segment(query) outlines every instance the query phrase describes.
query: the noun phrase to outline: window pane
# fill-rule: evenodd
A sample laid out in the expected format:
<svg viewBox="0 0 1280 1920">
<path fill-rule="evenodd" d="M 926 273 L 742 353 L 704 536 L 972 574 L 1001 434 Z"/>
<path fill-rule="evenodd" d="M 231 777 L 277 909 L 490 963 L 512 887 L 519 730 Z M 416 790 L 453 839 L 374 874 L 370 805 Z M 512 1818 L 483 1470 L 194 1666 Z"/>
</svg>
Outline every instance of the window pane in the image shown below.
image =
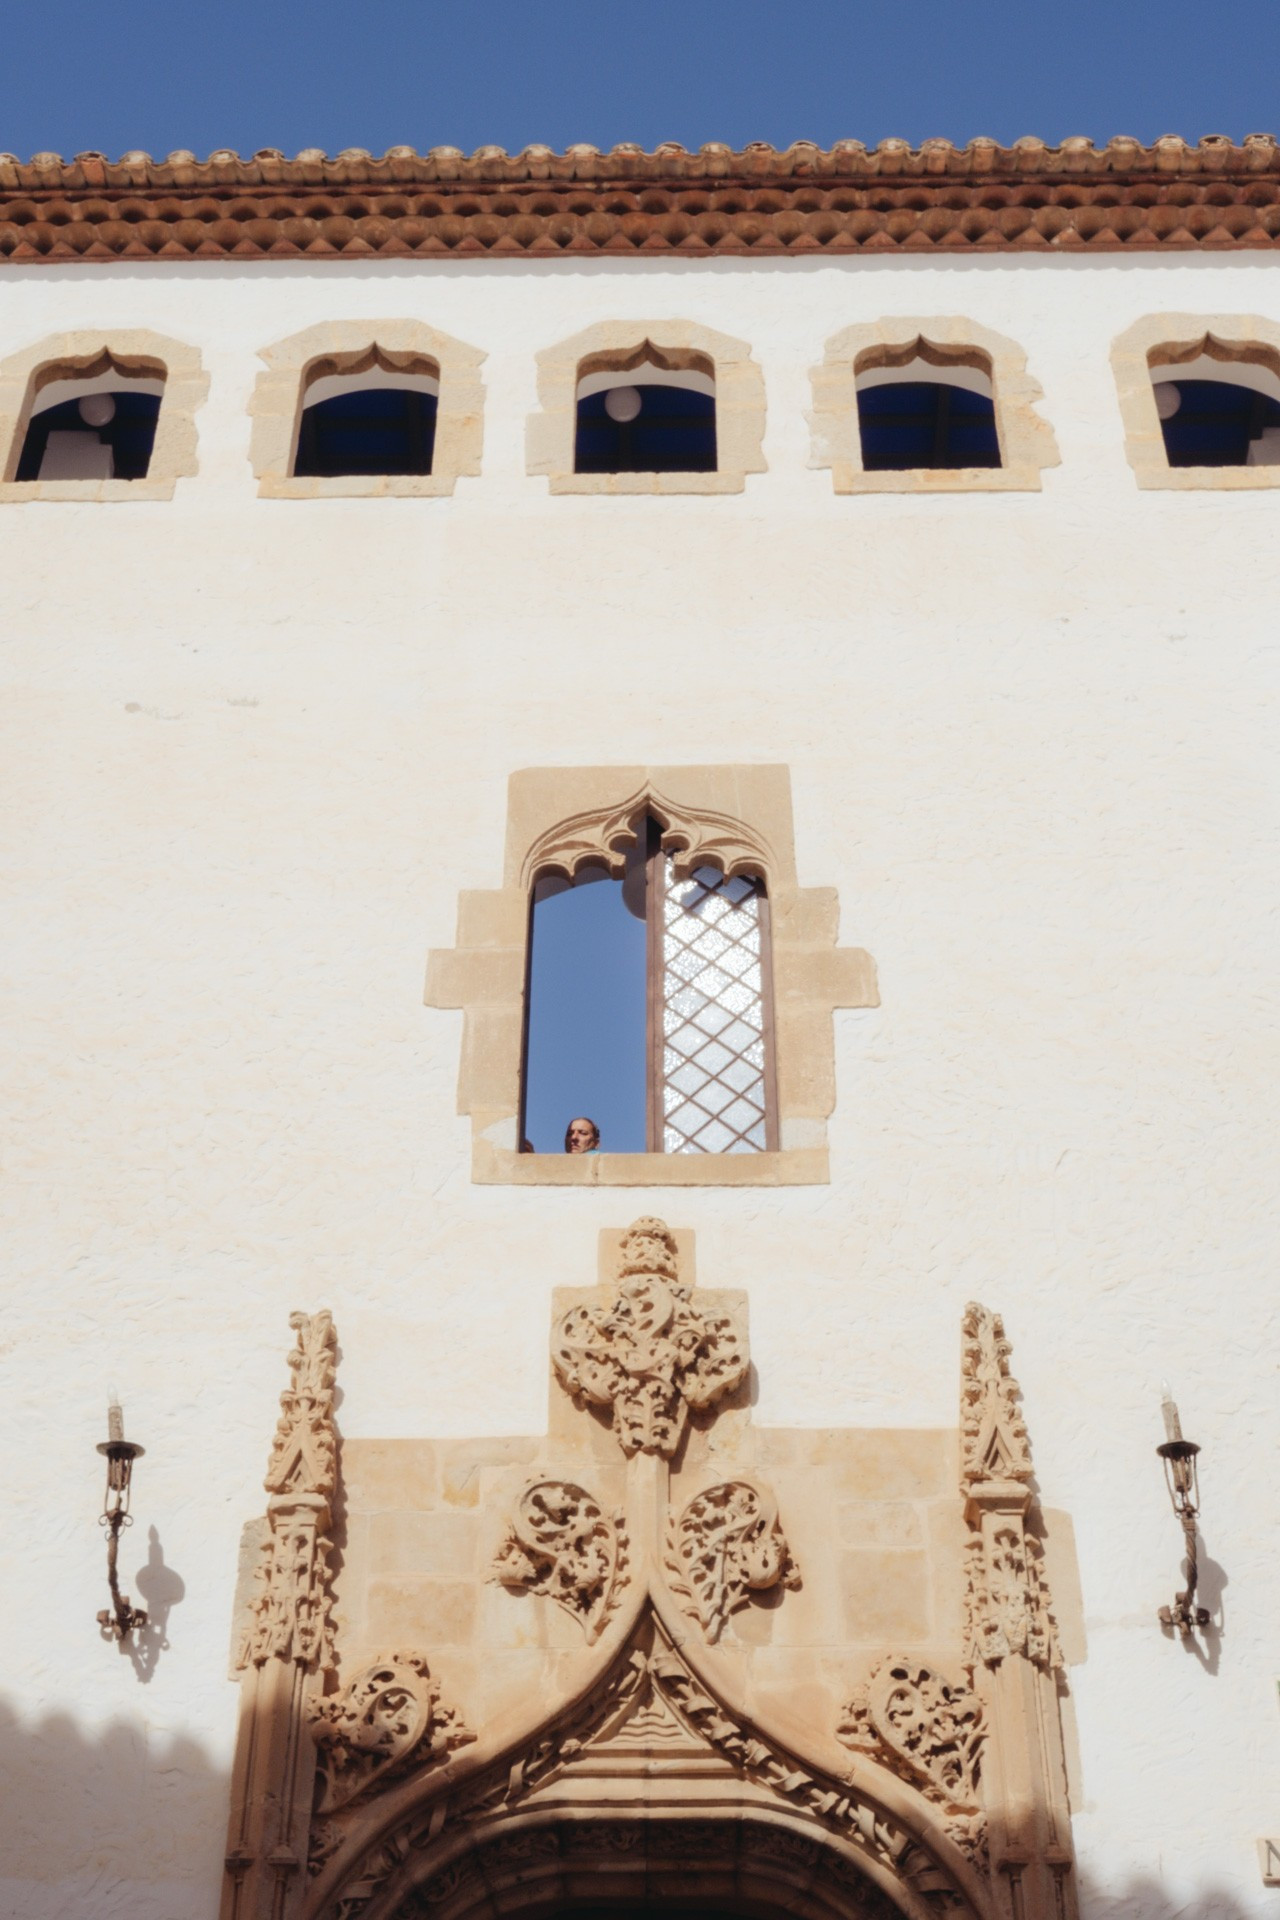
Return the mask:
<svg viewBox="0 0 1280 1920">
<path fill-rule="evenodd" d="M 525 1084 L 525 1136 L 538 1153 L 562 1153 L 566 1126 L 576 1116 L 587 1116 L 599 1125 L 603 1151 L 643 1152 L 646 1144 L 646 1001 L 645 924 L 624 903 L 622 881 L 601 878 L 568 887 L 561 882 L 543 882 L 534 890 Z"/>
<path fill-rule="evenodd" d="M 145 478 L 149 466 L 161 401 L 158 395 L 124 391 L 112 391 L 113 413 L 110 421 L 98 428 L 87 423 L 79 400 L 71 398 L 34 415 L 28 428 L 15 478 L 21 481 L 63 477 L 110 477 L 124 481 Z M 54 442 L 54 453 L 64 461 L 62 472 L 45 468 L 45 458 L 52 435 L 62 436 Z M 73 434 L 86 452 L 97 455 L 101 464 L 82 458 L 77 461 L 66 437 Z"/>
<path fill-rule="evenodd" d="M 764 1151 L 766 1104 L 763 987 L 760 959 L 760 885 L 741 876 L 726 881 L 717 870 L 703 866 L 686 880 L 675 880 L 669 857 L 657 863 L 664 890 L 662 909 L 663 1086 L 662 1107 L 664 1150 L 671 1153 Z"/>
<path fill-rule="evenodd" d="M 437 396 L 412 389 L 358 388 L 304 408 L 294 469 L 297 476 L 392 475 L 423 475 L 431 473 L 437 412 Z"/>
<path fill-rule="evenodd" d="M 1269 459 L 1260 461 L 1253 452 L 1263 441 L 1263 436 L 1280 426 L 1280 403 L 1249 388 L 1218 380 L 1162 380 L 1156 384 L 1158 403 L 1171 411 L 1160 421 L 1170 466 L 1236 466 L 1271 463 Z"/>
<path fill-rule="evenodd" d="M 857 397 L 864 469 L 868 471 L 997 467 L 1001 466 L 993 403 L 987 396 L 939 382 L 909 381 L 858 388 Z"/>
<path fill-rule="evenodd" d="M 715 397 L 679 387 L 645 384 L 630 390 L 639 399 L 639 411 L 630 419 L 617 421 L 608 414 L 609 390 L 592 395 L 578 402 L 575 469 L 579 473 L 715 471 L 717 464 Z"/>
</svg>

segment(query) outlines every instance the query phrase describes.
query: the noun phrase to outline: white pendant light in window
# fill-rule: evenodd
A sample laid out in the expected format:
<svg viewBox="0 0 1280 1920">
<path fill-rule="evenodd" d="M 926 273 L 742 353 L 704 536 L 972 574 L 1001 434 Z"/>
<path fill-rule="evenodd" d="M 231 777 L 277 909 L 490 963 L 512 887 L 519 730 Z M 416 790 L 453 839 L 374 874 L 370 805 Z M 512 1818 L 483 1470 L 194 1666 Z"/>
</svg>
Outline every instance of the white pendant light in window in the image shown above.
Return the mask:
<svg viewBox="0 0 1280 1920">
<path fill-rule="evenodd" d="M 610 419 L 621 425 L 635 420 L 642 409 L 642 396 L 635 386 L 621 386 L 606 391 L 605 410 Z"/>
<path fill-rule="evenodd" d="M 112 421 L 116 412 L 116 401 L 110 393 L 100 393 L 87 396 L 79 401 L 78 408 L 81 417 L 87 425 L 96 428 L 103 427 Z"/>
<path fill-rule="evenodd" d="M 1162 420 L 1170 419 L 1179 411 L 1182 401 L 1182 396 L 1176 384 L 1172 381 L 1162 381 L 1155 384 L 1155 398 L 1158 417 Z"/>
</svg>

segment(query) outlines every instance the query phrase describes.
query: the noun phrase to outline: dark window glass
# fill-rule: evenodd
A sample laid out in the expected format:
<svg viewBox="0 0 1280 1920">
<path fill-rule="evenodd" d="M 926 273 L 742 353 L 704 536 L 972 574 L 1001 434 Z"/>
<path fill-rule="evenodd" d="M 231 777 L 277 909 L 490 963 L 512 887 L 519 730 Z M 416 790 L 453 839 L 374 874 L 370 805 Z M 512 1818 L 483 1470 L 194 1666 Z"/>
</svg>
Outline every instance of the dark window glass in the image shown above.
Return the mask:
<svg viewBox="0 0 1280 1920">
<path fill-rule="evenodd" d="M 908 381 L 858 388 L 857 397 L 864 469 L 869 470 L 995 468 L 1001 465 L 993 402 L 989 397 L 940 382 Z"/>
<path fill-rule="evenodd" d="M 114 391 L 111 396 L 116 406 L 112 421 L 97 428 L 88 425 L 81 414 L 79 399 L 70 399 L 34 415 L 28 427 L 16 476 L 19 481 L 37 481 L 50 433 L 71 431 L 111 448 L 114 478 L 125 480 L 145 479 L 149 466 L 161 400 L 160 395 Z"/>
<path fill-rule="evenodd" d="M 427 475 L 432 469 L 438 397 L 413 389 L 356 389 L 303 408 L 294 472 L 296 476 L 391 475 Z"/>
<path fill-rule="evenodd" d="M 1280 403 L 1249 388 L 1212 380 L 1182 380 L 1157 383 L 1157 391 L 1172 386 L 1179 395 L 1179 407 L 1170 417 L 1161 421 L 1167 457 L 1171 466 L 1238 466 L 1248 464 L 1249 445 L 1267 428 L 1280 427 Z"/>
<path fill-rule="evenodd" d="M 715 396 L 665 385 L 642 385 L 629 390 L 640 397 L 639 411 L 632 420 L 616 420 L 606 411 L 611 389 L 578 401 L 574 470 L 580 473 L 647 472 L 700 472 L 717 470 Z"/>
</svg>

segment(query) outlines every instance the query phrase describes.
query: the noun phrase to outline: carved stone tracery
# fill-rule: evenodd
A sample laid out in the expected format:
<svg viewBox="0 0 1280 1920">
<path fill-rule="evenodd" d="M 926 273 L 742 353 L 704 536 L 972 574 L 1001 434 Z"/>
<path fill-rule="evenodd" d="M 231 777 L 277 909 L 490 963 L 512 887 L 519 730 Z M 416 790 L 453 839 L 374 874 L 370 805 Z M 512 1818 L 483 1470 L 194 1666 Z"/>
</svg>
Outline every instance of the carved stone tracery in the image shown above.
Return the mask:
<svg viewBox="0 0 1280 1920">
<path fill-rule="evenodd" d="M 921 1785 L 926 1792 L 953 1807 L 974 1808 L 979 1804 L 980 1758 L 986 1730 L 983 1705 L 971 1688 L 906 1655 L 892 1655 L 877 1664 L 867 1685 L 856 1690 L 846 1708 L 837 1736 L 854 1750 L 877 1754 Z"/>
<path fill-rule="evenodd" d="M 661 846 L 671 854 L 676 877 L 684 879 L 702 864 L 719 867 L 728 877 L 744 871 L 767 878 L 776 861 L 766 839 L 745 821 L 708 808 L 689 809 L 646 784 L 609 810 L 588 809 L 556 824 L 538 837 L 527 855 L 522 878 L 526 887 L 545 875 L 561 872 L 570 879 L 583 864 L 603 866 L 617 878 L 624 873 L 627 853 L 636 847 L 641 822 L 651 814 L 662 828 Z"/>
<path fill-rule="evenodd" d="M 642 1218 L 624 1236 L 617 1293 L 611 1307 L 578 1306 L 562 1317 L 553 1334 L 551 1358 L 566 1391 L 611 1411 L 613 1428 L 625 1453 L 645 1452 L 671 1458 L 682 1438 L 691 1410 L 704 1410 L 740 1386 L 749 1362 L 743 1337 L 728 1315 L 703 1313 L 692 1305 L 689 1289 L 678 1283 L 675 1239 L 662 1221 Z"/>
<path fill-rule="evenodd" d="M 1008 1367 L 1011 1350 L 1001 1316 L 972 1301 L 965 1310 L 962 1332 L 963 1346 L 961 1408 L 962 1486 L 966 1492 L 981 1481 L 1029 1481 L 1033 1471 L 1028 1437 L 1020 1406 L 1020 1390 Z"/>
<path fill-rule="evenodd" d="M 491 1578 L 504 1585 L 551 1598 L 582 1627 L 588 1644 L 593 1643 L 617 1601 L 626 1566 L 626 1534 L 621 1511 L 609 1516 L 583 1487 L 568 1481 L 543 1480 L 526 1489 L 519 1500 L 494 1561 Z"/>
<path fill-rule="evenodd" d="M 316 1810 L 319 1815 L 330 1815 L 409 1766 L 420 1766 L 474 1740 L 476 1735 L 461 1724 L 455 1711 L 440 1706 L 440 1688 L 432 1677 L 426 1657 L 416 1652 L 400 1652 L 375 1662 L 357 1674 L 343 1693 L 318 1701 L 313 1708 L 312 1735 L 319 1751 Z"/>
<path fill-rule="evenodd" d="M 301 1662 L 310 1672 L 333 1665 L 333 1632 L 328 1560 L 330 1513 L 335 1481 L 335 1442 L 332 1416 L 336 1337 L 330 1313 L 290 1315 L 296 1343 L 287 1358 L 292 1380 L 284 1393 L 264 1485 L 271 1496 L 255 1587 L 237 1657 L 239 1668 L 260 1664 L 272 1657 Z"/>
<path fill-rule="evenodd" d="M 710 1641 L 716 1642 L 730 1614 L 746 1604 L 752 1592 L 799 1587 L 801 1577 L 779 1521 L 776 1501 L 768 1489 L 752 1481 L 739 1478 L 710 1487 L 692 1499 L 670 1527 L 666 1562 L 671 1590 L 688 1598 Z"/>
</svg>

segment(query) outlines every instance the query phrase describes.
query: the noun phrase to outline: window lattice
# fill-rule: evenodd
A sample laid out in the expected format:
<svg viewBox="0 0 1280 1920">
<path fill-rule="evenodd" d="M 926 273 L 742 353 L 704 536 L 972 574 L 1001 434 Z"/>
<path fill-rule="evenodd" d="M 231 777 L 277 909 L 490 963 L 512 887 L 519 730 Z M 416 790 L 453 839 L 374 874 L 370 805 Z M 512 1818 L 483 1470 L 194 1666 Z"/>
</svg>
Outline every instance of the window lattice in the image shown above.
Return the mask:
<svg viewBox="0 0 1280 1920">
<path fill-rule="evenodd" d="M 685 880 L 675 878 L 669 857 L 657 862 L 662 886 L 662 1107 L 663 1149 L 669 1153 L 766 1151 L 766 1043 L 762 969 L 761 884 L 748 877 L 725 878 L 717 869 L 701 867 Z"/>
</svg>

